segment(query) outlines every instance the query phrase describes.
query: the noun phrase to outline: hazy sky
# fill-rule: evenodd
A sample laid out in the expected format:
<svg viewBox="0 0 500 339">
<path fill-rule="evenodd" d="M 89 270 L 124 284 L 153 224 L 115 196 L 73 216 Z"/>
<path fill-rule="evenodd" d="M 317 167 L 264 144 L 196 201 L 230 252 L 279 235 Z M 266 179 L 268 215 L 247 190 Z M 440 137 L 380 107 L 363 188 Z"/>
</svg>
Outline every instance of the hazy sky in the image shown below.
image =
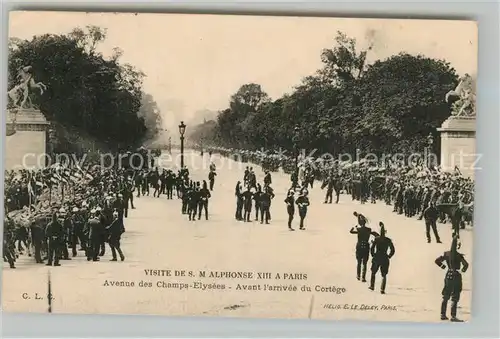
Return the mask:
<svg viewBox="0 0 500 339">
<path fill-rule="evenodd" d="M 153 95 L 160 107 L 167 127 L 175 126 L 180 120 L 190 120 L 196 111 L 204 109 L 217 110 L 227 108 L 230 96 L 243 84 L 251 82 L 259 83 L 273 99 L 293 90 L 305 76 L 313 74 L 321 65 L 320 53 L 323 48 L 332 48 L 337 30 L 357 39 L 359 49 L 365 49 L 372 42 L 374 46 L 368 57 L 369 61 L 386 58 L 403 51 L 448 60 L 460 74 L 468 73 L 475 74 L 477 69 L 477 27 L 475 22 L 465 21 L 400 20 L 276 17 L 158 14 L 134 14 L 50 12 L 13 12 L 10 17 L 10 36 L 26 39 L 45 33 L 62 34 L 67 33 L 77 26 L 96 25 L 107 29 L 107 37 L 98 50 L 108 57 L 116 46 L 124 51 L 121 61 L 134 65 L 145 73 L 144 90 Z"/>
</svg>

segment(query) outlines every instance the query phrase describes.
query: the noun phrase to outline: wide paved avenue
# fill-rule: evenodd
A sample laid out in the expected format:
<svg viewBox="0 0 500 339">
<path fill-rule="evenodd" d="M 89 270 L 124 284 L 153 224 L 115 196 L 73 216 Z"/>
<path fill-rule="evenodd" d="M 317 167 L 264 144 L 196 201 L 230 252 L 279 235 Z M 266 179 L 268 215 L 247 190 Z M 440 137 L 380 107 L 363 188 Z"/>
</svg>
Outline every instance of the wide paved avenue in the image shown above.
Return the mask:
<svg viewBox="0 0 500 339">
<path fill-rule="evenodd" d="M 165 195 L 158 198 L 142 197 L 134 200 L 136 208 L 125 222 L 126 232 L 121 241 L 126 258 L 125 262 L 110 262 L 110 251 L 98 262 L 87 262 L 81 253 L 70 261 L 62 261 L 62 267 L 49 267 L 35 264 L 32 258 L 22 257 L 18 262 L 16 271 L 4 264 L 3 301 L 4 311 L 28 311 L 47 312 L 47 270 L 51 271 L 53 294 L 53 311 L 57 313 L 89 313 L 181 315 L 199 316 L 204 315 L 291 318 L 382 320 L 389 321 L 438 321 L 444 272 L 433 263 L 436 258 L 450 247 L 451 233 L 449 225 L 438 224 L 443 244 L 426 243 L 424 222 L 391 213 L 393 208 L 382 203 L 361 205 L 342 194 L 339 204 L 323 204 L 324 192 L 316 185 L 310 192 L 311 204 L 306 221 L 306 231 L 289 232 L 286 225 L 287 216 L 284 200 L 289 184 L 288 175 L 273 172 L 273 185 L 276 195 L 271 207 L 272 221 L 268 226 L 257 222 L 245 223 L 234 220 L 235 206 L 234 190 L 237 181 L 242 180 L 245 166 L 253 166 L 259 181 L 264 177 L 262 169 L 254 165 L 237 163 L 213 154 L 218 174 L 209 204 L 210 219 L 192 222 L 182 215 L 180 199 L 167 200 Z M 359 211 L 369 218 L 371 227 L 377 229 L 378 221 L 383 221 L 396 247 L 396 253 L 391 262 L 386 295 L 380 295 L 380 274 L 377 278 L 376 291 L 370 291 L 367 284 L 356 280 L 354 248 L 356 239 L 348 230 L 357 223 L 352 211 Z M 210 271 L 265 272 L 285 274 L 307 273 L 307 280 L 284 280 L 204 279 L 184 277 L 152 277 L 145 274 L 147 269 L 162 270 Z M 207 180 L 209 159 L 206 153 L 202 159 L 198 152 L 186 151 L 186 163 L 194 180 Z M 472 268 L 463 275 L 463 289 L 458 316 L 466 321 L 470 318 Z M 472 265 L 472 232 L 469 228 L 461 233 L 462 245 L 461 251 Z M 296 285 L 299 291 L 272 292 L 263 290 L 264 284 L 281 286 Z M 204 284 L 210 283 L 225 284 L 225 290 L 204 290 L 192 288 L 198 281 Z M 188 283 L 189 289 L 157 288 L 158 281 Z M 135 282 L 135 287 L 117 287 L 103 286 L 106 280 Z M 317 286 L 341 288 L 345 288 L 345 293 L 315 291 Z M 238 285 L 261 285 L 261 291 L 237 290 Z M 138 287 L 140 280 L 151 282 L 153 287 Z M 162 157 L 160 164 L 167 167 L 173 164 Z M 300 291 L 303 285 L 311 286 L 311 291 Z"/>
</svg>

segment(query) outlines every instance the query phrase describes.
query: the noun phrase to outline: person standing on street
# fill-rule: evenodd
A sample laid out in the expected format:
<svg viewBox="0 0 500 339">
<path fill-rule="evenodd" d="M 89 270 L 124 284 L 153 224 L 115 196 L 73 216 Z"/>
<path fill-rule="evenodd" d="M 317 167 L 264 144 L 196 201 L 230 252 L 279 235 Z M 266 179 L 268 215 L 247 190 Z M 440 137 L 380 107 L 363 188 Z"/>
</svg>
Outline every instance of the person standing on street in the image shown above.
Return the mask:
<svg viewBox="0 0 500 339">
<path fill-rule="evenodd" d="M 59 260 L 61 256 L 60 254 L 61 248 L 64 244 L 63 242 L 64 238 L 64 232 L 63 227 L 58 220 L 57 213 L 53 212 L 52 219 L 47 225 L 45 230 L 45 234 L 47 239 L 48 249 L 48 261 L 47 266 L 60 266 Z"/>
<path fill-rule="evenodd" d="M 369 258 L 370 252 L 369 240 L 371 235 L 373 234 L 371 228 L 366 226 L 367 220 L 363 215 L 356 212 L 354 214 L 358 220 L 358 225 L 351 228 L 350 233 L 358 235 L 357 236 L 356 251 L 355 251 L 357 263 L 357 268 L 356 272 L 357 280 L 362 280 L 362 282 L 366 282 L 366 277 L 367 263 Z"/>
<path fill-rule="evenodd" d="M 299 229 L 301 230 L 305 230 L 304 223 L 305 218 L 307 214 L 308 207 L 310 204 L 307 191 L 305 190 L 301 190 L 301 191 L 298 198 L 297 197 L 296 204 L 298 205 L 298 209 L 300 220 Z"/>
<path fill-rule="evenodd" d="M 271 202 L 274 197 L 274 194 L 270 186 L 265 186 L 263 194 L 261 196 L 261 224 L 263 224 L 265 219 L 265 223 L 268 224 L 271 216 L 270 214 L 270 210 Z"/>
<path fill-rule="evenodd" d="M 295 204 L 294 193 L 293 189 L 292 189 L 288 191 L 287 197 L 284 201 L 287 207 L 288 219 L 288 227 L 290 231 L 295 231 L 292 227 L 292 222 L 294 217 L 295 209 Z"/>
<path fill-rule="evenodd" d="M 88 261 L 99 261 L 100 250 L 102 246 L 102 240 L 104 237 L 104 233 L 105 227 L 102 223 L 99 212 L 96 208 L 91 211 L 91 217 L 89 218 L 88 225 L 89 238 L 87 242 L 88 245 L 87 258 Z"/>
<path fill-rule="evenodd" d="M 242 193 L 243 199 L 243 204 L 244 210 L 243 221 L 248 222 L 250 222 L 250 217 L 252 208 L 252 204 L 253 200 L 252 201 L 253 195 L 253 194 L 251 186 L 250 183 L 247 187 L 246 191 Z"/>
<path fill-rule="evenodd" d="M 239 221 L 243 221 L 243 198 L 241 186 L 241 182 L 239 180 L 235 188 L 236 204 L 236 208 L 235 219 Z"/>
<path fill-rule="evenodd" d="M 255 194 L 253 195 L 253 199 L 255 202 L 255 221 L 258 221 L 259 219 L 259 214 L 261 210 L 261 198 L 262 194 L 263 194 L 261 185 L 259 184 L 257 184 L 257 188 Z"/>
<path fill-rule="evenodd" d="M 461 272 L 464 273 L 469 269 L 469 263 L 465 260 L 464 255 L 458 252 L 459 244 L 458 239 L 458 235 L 454 235 L 451 246 L 450 251 L 445 252 L 435 260 L 435 264 L 442 269 L 447 269 L 444 281 L 444 286 L 442 290 L 441 316 L 441 320 L 448 320 L 447 314 L 447 307 L 450 297 L 452 302 L 451 307 L 451 322 L 463 322 L 457 318 L 457 314 L 458 302 L 459 302 L 462 289 L 462 277 Z"/>
<path fill-rule="evenodd" d="M 207 188 L 207 184 L 205 180 L 204 179 L 202 188 L 200 191 L 200 199 L 198 209 L 198 220 L 202 219 L 201 218 L 202 210 L 203 209 L 205 213 L 205 219 L 208 220 L 208 202 L 210 197 L 211 199 L 211 194 L 209 189 Z"/>
<path fill-rule="evenodd" d="M 215 176 L 217 175 L 215 171 L 214 170 L 210 170 L 210 173 L 209 171 L 208 177 L 210 185 L 210 191 L 213 191 L 214 186 Z"/>
<path fill-rule="evenodd" d="M 391 239 L 386 236 L 386 232 L 384 224 L 381 222 L 379 223 L 380 229 L 380 235 L 376 237 L 372 244 L 370 252 L 372 257 L 371 276 L 369 289 L 374 290 L 375 286 L 376 273 L 380 270 L 382 277 L 381 290 L 381 294 L 385 294 L 385 290 L 387 281 L 387 275 L 389 270 L 390 260 L 395 253 L 395 248 L 393 243 Z"/>
<path fill-rule="evenodd" d="M 121 249 L 120 240 L 122 235 L 125 231 L 123 220 L 119 217 L 119 213 L 115 211 L 113 214 L 113 220 L 110 225 L 105 228 L 108 233 L 108 242 L 110 246 L 112 254 L 112 258 L 111 261 L 117 261 L 117 257 L 116 253 L 117 251 L 119 255 L 122 262 L 126 259 Z"/>
<path fill-rule="evenodd" d="M 441 243 L 441 242 L 437 229 L 437 221 L 439 217 L 439 212 L 433 202 L 430 202 L 428 207 L 424 210 L 423 214 L 425 222 L 427 242 L 430 243 L 431 241 L 430 229 L 432 228 L 433 233 L 435 237 L 435 239 L 437 243 Z"/>
</svg>

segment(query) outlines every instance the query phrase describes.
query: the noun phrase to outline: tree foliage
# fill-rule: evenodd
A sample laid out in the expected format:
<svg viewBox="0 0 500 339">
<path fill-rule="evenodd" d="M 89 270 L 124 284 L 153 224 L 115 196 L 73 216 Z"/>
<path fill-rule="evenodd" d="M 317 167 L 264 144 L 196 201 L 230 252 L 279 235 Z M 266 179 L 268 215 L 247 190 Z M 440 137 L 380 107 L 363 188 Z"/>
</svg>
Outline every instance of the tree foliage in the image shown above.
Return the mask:
<svg viewBox="0 0 500 339">
<path fill-rule="evenodd" d="M 89 26 L 84 29 L 76 28 L 68 34 L 64 35 L 47 34 L 34 37 L 30 40 L 11 39 L 9 46 L 9 88 L 13 87 L 18 69 L 22 66 L 31 65 L 36 79 L 44 83 L 48 88 L 44 95 L 35 98 L 35 102 L 47 119 L 57 125 L 80 133 L 109 148 L 125 148 L 138 145 L 154 131 L 153 121 L 160 112 L 154 111 L 156 105 L 144 104 L 144 102 L 152 101 L 150 97 L 143 98 L 142 83 L 145 74 L 130 65 L 118 62 L 123 52 L 115 47 L 111 59 L 106 59 L 97 50 L 98 45 L 106 39 L 106 31 L 97 26 Z M 68 151 L 79 147 L 78 142 L 66 140 L 58 142 L 61 147 L 60 151 Z"/>
<path fill-rule="evenodd" d="M 419 55 L 415 56 L 403 53 L 366 65 L 367 51 L 356 51 L 356 41 L 339 31 L 332 49 L 323 49 L 321 57 L 324 66 L 314 74 L 305 78 L 292 93 L 272 101 L 258 84 L 244 84 L 232 97 L 229 107 L 220 112 L 213 129 L 211 142 L 220 146 L 253 149 L 281 147 L 290 150 L 296 145 L 306 149 L 317 149 L 322 152 L 338 153 L 343 152 L 355 153 L 357 149 L 368 152 L 402 152 L 421 151 L 425 145 L 428 134 L 433 133 L 449 115 L 449 110 L 444 100 L 445 94 L 457 84 L 458 78 L 454 69 L 445 61 L 432 59 Z"/>
</svg>

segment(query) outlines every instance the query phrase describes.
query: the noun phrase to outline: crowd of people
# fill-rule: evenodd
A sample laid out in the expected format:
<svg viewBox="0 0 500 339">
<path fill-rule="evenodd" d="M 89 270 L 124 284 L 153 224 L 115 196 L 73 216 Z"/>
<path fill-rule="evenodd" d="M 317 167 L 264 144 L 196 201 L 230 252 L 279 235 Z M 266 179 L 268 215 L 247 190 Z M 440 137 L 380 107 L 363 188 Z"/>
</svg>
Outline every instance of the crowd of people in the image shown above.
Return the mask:
<svg viewBox="0 0 500 339">
<path fill-rule="evenodd" d="M 29 256 L 33 247 L 35 263 L 60 266 L 60 260 L 70 260 L 81 251 L 88 261 L 100 261 L 106 253 L 106 244 L 110 247 L 112 261 L 126 260 L 120 241 L 125 231 L 125 223 L 130 209 L 134 209 L 134 198 L 151 195 L 155 198 L 166 195 L 167 200 L 178 199 L 181 204 L 181 213 L 187 216 L 189 221 L 209 219 L 209 203 L 217 174 L 215 165 L 211 162 L 207 180 L 194 181 L 186 167 L 182 167 L 177 173 L 170 169 L 146 168 L 139 170 L 125 167 L 104 170 L 98 166 L 84 168 L 57 165 L 37 171 L 6 172 L 4 236 L 4 259 L 14 269 L 16 258 L 26 250 Z M 324 204 L 338 203 L 340 194 L 348 194 L 361 204 L 383 202 L 394 207 L 393 212 L 425 220 L 427 240 L 431 241 L 430 232 L 432 228 L 437 242 L 441 242 L 435 223 L 450 220 L 455 231 L 451 250 L 436 259 L 436 265 L 449 271 L 443 290 L 442 319 L 446 319 L 447 300 L 452 299 L 452 320 L 457 322 L 456 311 L 461 289 L 458 288 L 460 278 L 455 272 L 461 269 L 466 272 L 468 264 L 457 250 L 459 229 L 472 221 L 474 181 L 455 173 L 448 173 L 422 166 L 382 166 L 367 161 L 326 163 L 312 158 L 292 158 L 281 155 L 266 155 L 262 152 L 236 151 L 242 161 L 260 166 L 264 169 L 264 178 L 260 183 L 252 166 L 247 166 L 235 188 L 236 207 L 235 219 L 244 222 L 256 221 L 268 225 L 271 220 L 271 205 L 276 196 L 272 187 L 272 172 L 283 171 L 290 174 L 290 184 L 284 202 L 288 216 L 287 227 L 294 232 L 293 221 L 298 210 L 299 230 L 306 230 L 305 220 L 310 203 L 308 195 L 317 180 L 321 182 L 320 188 L 325 190 Z M 367 263 L 371 255 L 372 261 L 369 289 L 375 290 L 376 273 L 380 272 L 382 276 L 380 292 L 385 293 L 390 260 L 395 253 L 395 244 L 387 237 L 384 224 L 380 221 L 378 233 L 366 226 L 366 217 L 355 212 L 358 224 L 349 231 L 357 236 L 356 255 L 356 278 L 366 283 Z M 227 157 L 234 156 L 235 150 L 218 148 L 209 150 L 210 157 L 215 152 Z"/>
<path fill-rule="evenodd" d="M 442 291 L 441 320 L 448 320 L 447 314 L 448 304 L 451 298 L 451 322 L 462 322 L 457 316 L 458 304 L 462 290 L 462 273 L 468 270 L 469 264 L 458 250 L 460 246 L 459 229 L 464 228 L 466 222 L 472 222 L 472 214 L 474 182 L 469 178 L 462 177 L 459 172 L 451 173 L 442 172 L 435 168 L 429 168 L 422 166 L 399 166 L 383 167 L 362 160 L 356 163 L 333 162 L 327 165 L 315 159 L 295 159 L 275 154 L 267 155 L 263 152 L 237 151 L 233 149 L 212 148 L 210 154 L 216 152 L 224 156 L 255 164 L 265 169 L 264 186 L 269 191 L 273 192 L 271 186 L 270 162 L 273 171 L 282 170 L 290 175 L 290 187 L 284 200 L 289 217 L 288 224 L 289 230 L 294 230 L 291 224 L 295 214 L 295 204 L 297 205 L 300 219 L 299 229 L 304 230 L 304 220 L 309 205 L 308 188 L 313 188 L 315 180 L 322 180 L 321 188 L 326 190 L 324 204 L 332 204 L 334 191 L 337 204 L 341 193 L 346 193 L 361 203 L 382 201 L 389 205 L 394 204 L 394 213 L 425 220 L 427 241 L 431 242 L 430 232 L 432 228 L 437 243 L 441 243 L 435 222 L 440 219 L 442 223 L 449 219 L 452 224 L 453 230 L 450 250 L 436 258 L 435 264 L 442 269 L 446 269 L 444 284 Z M 367 265 L 371 255 L 369 290 L 375 290 L 376 275 L 380 272 L 381 276 L 380 293 L 385 294 L 391 258 L 395 255 L 396 249 L 392 239 L 386 236 L 386 229 L 383 221 L 379 222 L 379 232 L 375 231 L 367 226 L 367 217 L 354 211 L 357 223 L 349 232 L 357 236 L 355 252 L 356 262 L 356 279 L 366 283 Z M 247 166 L 243 179 L 243 190 L 239 180 L 236 187 L 237 206 L 236 211 L 237 220 L 249 221 L 249 214 L 252 209 L 252 199 L 254 200 L 256 213 L 261 207 L 259 203 L 262 189 L 256 179 L 252 166 Z M 264 201 L 269 206 L 274 194 Z M 295 170 L 290 171 L 290 164 L 294 165 Z M 241 215 L 242 208 L 245 212 L 243 219 Z M 270 221 L 270 213 L 268 208 L 267 213 Z M 293 198 L 298 193 L 298 199 Z"/>
<path fill-rule="evenodd" d="M 313 187 L 316 180 L 321 181 L 321 188 L 325 190 L 325 203 L 332 203 L 334 194 L 336 203 L 338 203 L 340 194 L 344 193 L 363 204 L 368 202 L 373 203 L 380 201 L 394 206 L 393 212 L 410 217 L 417 217 L 421 220 L 425 218 L 429 227 L 434 230 L 436 221 L 445 222 L 450 221 L 455 229 L 464 228 L 466 224 L 472 225 L 473 215 L 474 181 L 468 177 L 464 177 L 458 170 L 451 172 L 441 171 L 439 167 L 416 164 L 391 163 L 383 164 L 363 159 L 351 162 L 311 157 L 291 157 L 279 152 L 274 153 L 259 151 L 240 150 L 220 147 L 210 148 L 210 153 L 216 153 L 260 166 L 268 172 L 282 171 L 289 174 L 293 187 Z"/>
</svg>

